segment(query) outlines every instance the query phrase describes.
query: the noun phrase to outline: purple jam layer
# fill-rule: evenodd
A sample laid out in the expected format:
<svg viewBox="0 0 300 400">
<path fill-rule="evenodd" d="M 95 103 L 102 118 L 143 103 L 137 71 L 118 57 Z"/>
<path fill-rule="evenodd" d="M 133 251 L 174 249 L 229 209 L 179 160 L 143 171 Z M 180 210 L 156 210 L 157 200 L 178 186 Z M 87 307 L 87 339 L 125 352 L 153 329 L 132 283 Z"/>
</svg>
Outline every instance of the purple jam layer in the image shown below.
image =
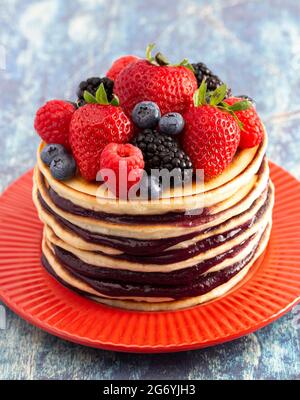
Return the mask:
<svg viewBox="0 0 300 400">
<path fill-rule="evenodd" d="M 247 265 L 254 256 L 255 252 L 254 251 L 241 261 L 234 264 L 220 271 L 209 273 L 204 276 L 196 277 L 190 285 L 182 286 L 174 286 L 144 285 L 139 285 L 131 283 L 120 283 L 113 281 L 102 281 L 90 278 L 64 265 L 62 266 L 75 277 L 86 283 L 103 295 L 114 297 L 125 296 L 130 297 L 134 296 L 145 297 L 167 297 L 177 299 L 202 295 L 227 282 L 231 279 Z M 47 270 L 52 269 L 43 256 L 42 261 Z"/>
<path fill-rule="evenodd" d="M 209 209 L 197 210 L 193 210 L 192 214 L 185 213 L 171 212 L 160 215 L 128 215 L 110 214 L 102 212 L 86 209 L 73 203 L 69 200 L 62 197 L 50 187 L 48 188 L 44 185 L 45 190 L 47 190 L 51 199 L 55 205 L 63 210 L 71 213 L 75 215 L 97 219 L 118 224 L 150 224 L 157 223 L 161 224 L 166 223 L 173 223 L 179 226 L 191 227 L 212 221 L 217 217 L 217 214 L 211 216 Z M 263 171 L 263 167 L 264 163 L 262 163 L 257 175 L 260 175 Z"/>
<path fill-rule="evenodd" d="M 128 283 L 147 284 L 163 286 L 182 286 L 191 285 L 195 278 L 206 272 L 213 267 L 227 259 L 231 259 L 238 255 L 249 243 L 253 239 L 254 235 L 249 238 L 238 245 L 223 253 L 214 257 L 201 262 L 191 267 L 186 268 L 169 272 L 143 272 L 108 268 L 103 266 L 98 267 L 85 263 L 76 256 L 69 252 L 57 246 L 53 246 L 56 258 L 72 272 L 76 272 L 88 278 L 104 281 L 112 281 L 120 283 Z"/>
<path fill-rule="evenodd" d="M 208 221 L 214 217 L 207 215 L 208 211 L 207 209 L 199 210 L 199 212 L 194 210 L 193 214 L 189 215 L 185 213 L 171 212 L 160 215 L 126 215 L 112 214 L 86 209 L 73 203 L 73 202 L 60 196 L 50 187 L 48 191 L 49 196 L 55 205 L 63 210 L 79 216 L 97 219 L 117 224 L 134 224 L 171 223 L 182 224 L 189 226 L 198 225 L 204 218 Z"/>
<path fill-rule="evenodd" d="M 183 241 L 191 239 L 199 234 L 199 232 L 195 232 L 188 234 L 172 238 L 153 240 L 143 240 L 107 235 L 103 235 L 96 233 L 94 233 L 79 227 L 71 223 L 54 212 L 47 204 L 38 192 L 38 198 L 40 203 L 44 210 L 48 212 L 51 215 L 55 217 L 56 221 L 66 229 L 82 238 L 88 242 L 101 245 L 107 246 L 129 254 L 139 255 L 162 251 Z"/>
<path fill-rule="evenodd" d="M 137 255 L 125 254 L 113 256 L 115 258 L 129 261 L 132 263 L 140 263 L 157 264 L 161 265 L 175 263 L 189 259 L 214 248 L 218 247 L 226 242 L 235 238 L 259 222 L 262 218 L 268 206 L 270 200 L 269 198 L 258 211 L 255 216 L 245 223 L 237 227 L 219 234 L 214 235 L 199 241 L 188 247 L 184 248 L 168 250 L 158 254 Z"/>
<path fill-rule="evenodd" d="M 212 248 L 214 248 L 236 237 L 246 230 L 250 228 L 261 219 L 266 209 L 269 205 L 270 199 L 270 190 L 266 200 L 255 216 L 243 224 L 235 228 L 199 241 L 189 247 L 180 249 L 165 250 L 183 241 L 190 240 L 201 232 L 196 232 L 186 235 L 184 235 L 173 238 L 154 240 L 142 240 L 102 235 L 93 233 L 76 226 L 58 215 L 46 204 L 40 194 L 38 194 L 39 201 L 44 209 L 55 217 L 58 223 L 67 229 L 89 242 L 108 246 L 119 250 L 125 253 L 124 254 L 112 257 L 125 260 L 135 263 L 141 263 L 168 264 L 186 260 Z M 201 233 L 207 233 L 216 227 L 203 230 Z M 254 202 L 251 208 L 255 206 Z"/>
</svg>

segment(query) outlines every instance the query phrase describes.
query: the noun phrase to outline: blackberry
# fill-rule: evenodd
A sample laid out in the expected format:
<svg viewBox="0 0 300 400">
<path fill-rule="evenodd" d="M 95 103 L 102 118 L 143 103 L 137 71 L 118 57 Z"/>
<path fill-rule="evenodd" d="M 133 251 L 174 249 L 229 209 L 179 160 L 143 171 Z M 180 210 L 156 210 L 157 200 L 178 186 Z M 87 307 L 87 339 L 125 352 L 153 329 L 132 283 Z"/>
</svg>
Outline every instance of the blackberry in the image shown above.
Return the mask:
<svg viewBox="0 0 300 400">
<path fill-rule="evenodd" d="M 110 79 L 106 77 L 102 78 L 96 77 L 92 77 L 85 80 L 87 81 L 82 81 L 79 85 L 77 91 L 78 100 L 77 101 L 78 107 L 80 107 L 86 104 L 86 103 L 83 96 L 85 90 L 86 90 L 94 96 L 101 83 L 103 83 L 107 96 L 108 100 L 111 101 L 113 97 L 113 92 L 114 82 Z"/>
<path fill-rule="evenodd" d="M 182 171 L 186 169 L 192 169 L 192 163 L 190 159 L 179 147 L 175 139 L 168 135 L 161 135 L 155 130 L 149 129 L 145 129 L 134 138 L 133 143 L 136 146 L 142 151 L 145 163 L 145 169 L 148 173 L 152 169 L 161 169 L 165 168 L 171 171 L 176 168 Z"/>
<path fill-rule="evenodd" d="M 70 101 L 66 101 L 69 103 L 73 105 L 76 110 L 78 107 L 78 106 L 77 102 Z"/>
<path fill-rule="evenodd" d="M 224 83 L 220 78 L 216 75 L 203 63 L 199 62 L 200 63 L 196 63 L 192 64 L 197 81 L 199 87 L 204 78 L 206 79 L 207 87 L 208 91 L 214 91 L 216 88 Z M 230 97 L 231 95 L 231 89 L 229 88 L 228 87 L 226 97 Z"/>
</svg>

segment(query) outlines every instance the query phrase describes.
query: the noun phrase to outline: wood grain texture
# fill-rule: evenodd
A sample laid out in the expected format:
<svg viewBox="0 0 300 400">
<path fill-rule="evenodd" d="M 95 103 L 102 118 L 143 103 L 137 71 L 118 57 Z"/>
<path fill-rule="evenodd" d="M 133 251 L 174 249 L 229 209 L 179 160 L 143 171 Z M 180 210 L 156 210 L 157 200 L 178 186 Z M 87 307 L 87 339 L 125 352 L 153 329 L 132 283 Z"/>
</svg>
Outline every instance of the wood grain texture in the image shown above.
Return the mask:
<svg viewBox="0 0 300 400">
<path fill-rule="evenodd" d="M 282 1 L 278 0 L 222 0 L 202 1 L 190 0 L 172 1 L 152 0 L 151 3 L 137 0 L 77 0 L 71 1 L 49 0 L 2 0 L 0 7 L 0 85 L 1 89 L 0 106 L 0 191 L 23 172 L 33 166 L 38 139 L 32 128 L 35 109 L 48 99 L 55 98 L 75 99 L 76 85 L 84 78 L 105 73 L 113 59 L 120 55 L 130 53 L 142 56 L 146 44 L 153 41 L 174 61 L 187 57 L 192 61 L 204 61 L 231 86 L 235 94 L 247 94 L 256 99 L 258 109 L 267 127 L 270 136 L 269 157 L 300 178 L 300 142 L 298 125 L 300 121 L 300 58 L 299 53 L 300 19 L 300 2 L 293 0 Z M 256 333 L 227 344 L 203 350 L 176 354 L 150 355 L 134 355 L 95 350 L 62 341 L 31 326 L 7 310 L 6 330 L 0 330 L 0 379 L 148 379 L 155 378 L 178 379 L 300 379 L 300 308 L 298 307 L 278 321 Z"/>
</svg>

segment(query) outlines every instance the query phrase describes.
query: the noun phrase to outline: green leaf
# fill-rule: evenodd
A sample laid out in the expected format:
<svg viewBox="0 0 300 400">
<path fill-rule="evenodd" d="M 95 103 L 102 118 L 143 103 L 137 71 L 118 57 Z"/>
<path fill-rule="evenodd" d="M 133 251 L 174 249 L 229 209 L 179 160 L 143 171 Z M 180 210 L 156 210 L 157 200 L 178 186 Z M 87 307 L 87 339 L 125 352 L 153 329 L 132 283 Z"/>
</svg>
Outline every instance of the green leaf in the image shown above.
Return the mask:
<svg viewBox="0 0 300 400">
<path fill-rule="evenodd" d="M 217 105 L 217 108 L 223 111 L 228 113 L 233 116 L 233 117 L 237 123 L 240 129 L 243 130 L 243 124 L 239 119 L 233 110 L 231 110 L 227 103 L 223 102 L 222 102 Z"/>
<path fill-rule="evenodd" d="M 243 124 L 236 115 L 235 113 L 234 116 L 234 117 L 241 131 L 242 129 L 243 131 Z"/>
<path fill-rule="evenodd" d="M 244 100 L 237 102 L 229 107 L 229 109 L 235 112 L 237 111 L 241 111 L 246 110 L 252 106 L 251 102 L 250 102 L 247 100 Z"/>
<path fill-rule="evenodd" d="M 183 66 L 187 68 L 188 69 L 189 69 L 194 73 L 195 71 L 193 67 L 189 62 L 188 59 L 185 58 L 185 59 L 181 61 L 178 65 L 179 66 Z"/>
<path fill-rule="evenodd" d="M 108 105 L 109 103 L 105 89 L 103 84 L 102 82 L 96 92 L 96 99 L 97 103 L 104 105 Z"/>
<path fill-rule="evenodd" d="M 193 96 L 194 104 L 196 107 L 202 105 L 206 104 L 207 85 L 204 78 L 204 80 L 201 83 L 200 87 L 196 90 Z"/>
<path fill-rule="evenodd" d="M 195 107 L 200 106 L 200 100 L 199 89 L 201 88 L 199 88 L 194 92 L 193 96 L 193 100 L 194 104 Z"/>
<path fill-rule="evenodd" d="M 195 73 L 195 71 L 192 65 L 193 64 L 188 63 L 183 66 L 186 66 L 184 67 L 188 69 L 193 73 Z"/>
<path fill-rule="evenodd" d="M 226 84 L 222 84 L 213 91 L 210 97 L 210 104 L 214 106 L 220 103 L 225 98 L 227 90 L 227 88 Z"/>
<path fill-rule="evenodd" d="M 119 106 L 120 102 L 119 103 L 119 99 L 117 95 L 113 94 L 113 98 L 110 104 L 114 106 Z"/>
<path fill-rule="evenodd" d="M 238 125 L 241 130 L 243 130 L 243 124 L 239 119 L 235 113 L 234 111 L 230 110 L 229 106 L 228 108 L 225 109 L 225 111 L 229 112 L 234 118 Z"/>
<path fill-rule="evenodd" d="M 92 94 L 85 90 L 83 94 L 84 99 L 86 103 L 90 104 L 95 103 L 97 103 L 97 100 L 96 99 Z"/>
<path fill-rule="evenodd" d="M 147 46 L 146 51 L 146 59 L 150 62 L 152 63 L 154 61 L 154 57 L 152 57 L 152 51 L 155 47 L 156 46 L 155 43 L 151 43 Z"/>
<path fill-rule="evenodd" d="M 156 61 L 158 65 L 163 66 L 169 65 L 169 62 L 167 58 L 160 52 L 158 52 L 155 56 L 155 61 Z"/>
</svg>

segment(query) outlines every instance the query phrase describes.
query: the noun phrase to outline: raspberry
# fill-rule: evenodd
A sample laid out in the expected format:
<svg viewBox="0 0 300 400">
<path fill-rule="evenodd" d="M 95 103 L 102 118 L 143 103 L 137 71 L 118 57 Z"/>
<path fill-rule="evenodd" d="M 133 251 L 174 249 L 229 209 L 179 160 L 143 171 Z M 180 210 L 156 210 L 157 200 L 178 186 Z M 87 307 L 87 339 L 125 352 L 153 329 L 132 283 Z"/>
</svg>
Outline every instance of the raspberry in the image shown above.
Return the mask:
<svg viewBox="0 0 300 400">
<path fill-rule="evenodd" d="M 70 150 L 69 137 L 69 127 L 72 116 L 75 110 L 74 105 L 66 101 L 58 100 L 50 100 L 37 111 L 34 123 L 34 127 L 39 135 L 45 142 L 49 144 L 53 143 L 60 144 Z"/>
<path fill-rule="evenodd" d="M 121 57 L 114 61 L 111 67 L 107 73 L 106 76 L 112 80 L 115 80 L 118 74 L 128 65 L 137 60 L 138 60 L 138 57 L 130 55 L 125 56 Z"/>
<path fill-rule="evenodd" d="M 140 149 L 130 144 L 124 144 L 110 143 L 103 150 L 100 157 L 100 169 L 111 169 L 115 174 L 116 178 L 116 182 L 110 182 L 105 179 L 110 190 L 118 197 L 127 198 L 128 190 L 135 184 L 139 182 L 143 174 L 144 162 L 143 155 Z"/>
</svg>

